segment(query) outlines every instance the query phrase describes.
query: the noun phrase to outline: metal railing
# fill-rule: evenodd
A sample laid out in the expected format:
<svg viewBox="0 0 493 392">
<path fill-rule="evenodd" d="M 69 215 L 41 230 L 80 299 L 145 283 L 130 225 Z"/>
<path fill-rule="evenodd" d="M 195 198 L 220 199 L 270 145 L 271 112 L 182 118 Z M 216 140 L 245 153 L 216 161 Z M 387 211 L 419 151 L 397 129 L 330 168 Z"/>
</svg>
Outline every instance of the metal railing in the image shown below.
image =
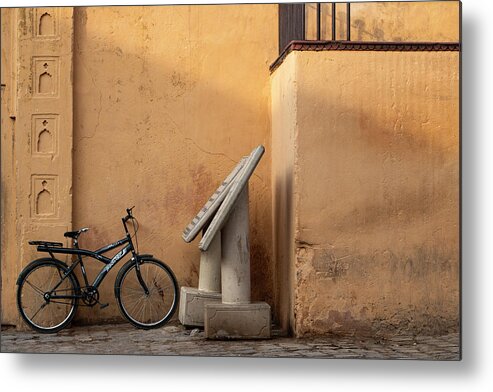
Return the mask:
<svg viewBox="0 0 493 392">
<path fill-rule="evenodd" d="M 281 53 L 290 42 L 294 40 L 312 40 L 347 41 L 351 41 L 351 3 L 347 2 L 342 3 L 336 2 L 331 3 L 302 3 L 279 4 L 279 53 Z M 346 21 L 345 36 L 338 38 L 336 28 L 337 9 L 345 4 L 345 17 Z M 322 18 L 325 14 L 322 9 L 322 5 L 330 7 L 330 38 L 322 35 L 322 27 L 328 27 L 321 24 L 323 23 L 327 24 L 327 18 Z M 307 7 L 315 4 L 316 8 L 316 16 L 315 20 L 307 20 Z M 312 23 L 315 23 L 315 38 L 307 38 L 307 28 L 310 28 Z"/>
</svg>

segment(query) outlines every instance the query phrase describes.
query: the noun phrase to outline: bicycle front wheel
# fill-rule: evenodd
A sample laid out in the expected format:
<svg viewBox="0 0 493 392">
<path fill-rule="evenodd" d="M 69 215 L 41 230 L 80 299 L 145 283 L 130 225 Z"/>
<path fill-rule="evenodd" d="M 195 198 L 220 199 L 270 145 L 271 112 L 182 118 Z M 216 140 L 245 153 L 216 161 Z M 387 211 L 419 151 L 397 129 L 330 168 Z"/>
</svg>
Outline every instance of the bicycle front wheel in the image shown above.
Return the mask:
<svg viewBox="0 0 493 392">
<path fill-rule="evenodd" d="M 69 324 L 74 317 L 78 303 L 77 295 L 79 291 L 79 285 L 75 276 L 71 274 L 63 278 L 68 268 L 65 264 L 57 260 L 51 259 L 41 259 L 33 262 L 25 268 L 18 279 L 17 300 L 18 309 L 22 318 L 33 329 L 39 332 L 46 333 L 54 333 L 60 330 Z M 54 297 L 64 297 L 62 298 L 52 298 Z"/>
<path fill-rule="evenodd" d="M 115 284 L 115 295 L 121 311 L 124 317 L 136 327 L 146 329 L 156 328 L 165 324 L 173 315 L 177 306 L 179 293 L 177 281 L 173 273 L 169 267 L 157 259 L 149 258 L 140 260 L 139 268 L 142 281 L 148 289 L 147 294 L 137 274 L 137 270 L 135 261 L 130 261 L 123 266 L 118 275 Z"/>
</svg>

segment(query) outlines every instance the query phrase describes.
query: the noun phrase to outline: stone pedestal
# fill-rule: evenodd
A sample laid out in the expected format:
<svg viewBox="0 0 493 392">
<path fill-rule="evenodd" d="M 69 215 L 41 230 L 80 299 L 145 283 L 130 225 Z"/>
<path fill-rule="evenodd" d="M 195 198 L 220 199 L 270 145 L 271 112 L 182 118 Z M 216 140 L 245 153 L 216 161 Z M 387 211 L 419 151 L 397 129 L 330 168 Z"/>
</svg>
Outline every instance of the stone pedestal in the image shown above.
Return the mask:
<svg viewBox="0 0 493 392">
<path fill-rule="evenodd" d="M 204 230 L 199 246 L 201 257 L 198 289 L 186 287 L 182 288 L 179 315 L 180 322 L 187 326 L 205 326 L 205 336 L 210 339 L 247 339 L 270 338 L 271 330 L 271 313 L 270 306 L 264 302 L 251 303 L 250 290 L 250 260 L 248 182 L 265 150 L 263 146 L 257 146 L 243 163 L 234 176 L 230 175 L 222 187 L 232 181 L 227 193 L 222 192 L 220 187 L 206 205 L 185 229 L 183 237 L 186 242 L 193 240 L 199 229 L 199 225 Z M 215 203 L 217 211 L 211 221 L 204 218 L 210 216 L 215 200 L 220 200 L 218 195 L 223 195 L 222 204 Z"/>
<path fill-rule="evenodd" d="M 248 182 L 239 195 L 234 207 L 222 231 L 222 249 L 221 272 L 221 281 L 223 297 L 222 302 L 229 304 L 246 304 L 250 303 L 250 294 L 251 290 L 250 275 L 249 223 Z"/>
<path fill-rule="evenodd" d="M 199 288 L 182 287 L 180 296 L 179 317 L 179 321 L 186 326 L 204 327 L 204 304 L 221 302 L 221 234 L 219 233 L 212 242 L 207 251 L 201 251 L 199 278 Z"/>
<path fill-rule="evenodd" d="M 208 292 L 204 292 L 192 287 L 182 287 L 180 295 L 179 316 L 179 320 L 184 326 L 204 327 L 204 317 L 205 305 L 208 304 L 221 303 L 221 293 Z"/>
<path fill-rule="evenodd" d="M 221 234 L 220 232 L 215 237 L 206 251 L 201 251 L 200 260 L 199 279 L 199 283 L 198 287 L 199 291 L 217 293 L 221 293 Z"/>
<path fill-rule="evenodd" d="M 205 337 L 209 339 L 268 339 L 271 335 L 271 310 L 269 305 L 264 302 L 254 302 L 247 304 L 237 304 L 209 303 L 205 305 Z"/>
<path fill-rule="evenodd" d="M 206 339 L 247 339 L 270 338 L 271 323 L 270 318 L 270 306 L 265 302 L 250 303 L 250 268 L 248 182 L 246 183 L 236 201 L 233 209 L 222 231 L 222 246 L 221 275 L 222 303 L 206 304 L 204 318 Z"/>
</svg>

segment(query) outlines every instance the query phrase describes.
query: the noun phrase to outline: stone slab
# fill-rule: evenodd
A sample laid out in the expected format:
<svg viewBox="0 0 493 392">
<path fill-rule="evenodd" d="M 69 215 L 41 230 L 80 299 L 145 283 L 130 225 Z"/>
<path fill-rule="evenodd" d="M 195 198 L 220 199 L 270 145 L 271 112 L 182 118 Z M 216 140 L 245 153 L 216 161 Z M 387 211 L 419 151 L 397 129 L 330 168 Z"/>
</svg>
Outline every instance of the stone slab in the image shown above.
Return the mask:
<svg viewBox="0 0 493 392">
<path fill-rule="evenodd" d="M 221 293 L 206 292 L 198 290 L 197 288 L 186 287 L 182 287 L 180 295 L 179 314 L 179 321 L 186 326 L 204 327 L 204 308 L 205 304 L 214 303 L 221 303 L 222 297 Z"/>
<path fill-rule="evenodd" d="M 205 313 L 204 317 L 205 329 L 205 337 L 209 339 L 267 339 L 271 337 L 271 308 L 266 302 L 255 302 L 248 304 L 224 304 L 210 303 L 205 306 Z"/>
<path fill-rule="evenodd" d="M 234 179 L 230 190 L 215 215 L 199 243 L 199 249 L 206 252 L 214 238 L 226 223 L 231 213 L 235 206 L 236 201 L 253 173 L 264 153 L 265 149 L 263 145 L 258 145 L 249 156 L 243 167 Z"/>
<path fill-rule="evenodd" d="M 231 188 L 234 179 L 242 169 L 248 157 L 243 157 L 237 165 L 215 192 L 208 200 L 204 206 L 184 230 L 182 236 L 185 242 L 189 242 L 193 241 L 202 228 L 203 228 L 211 217 L 217 210 L 228 193 Z"/>
</svg>

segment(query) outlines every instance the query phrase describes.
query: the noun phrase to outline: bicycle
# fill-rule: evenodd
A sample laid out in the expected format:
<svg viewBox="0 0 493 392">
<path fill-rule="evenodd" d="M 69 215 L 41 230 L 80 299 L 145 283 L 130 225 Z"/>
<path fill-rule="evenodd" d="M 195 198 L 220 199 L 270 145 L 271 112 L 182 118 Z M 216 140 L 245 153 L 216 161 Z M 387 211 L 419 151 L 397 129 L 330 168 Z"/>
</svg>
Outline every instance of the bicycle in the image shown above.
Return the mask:
<svg viewBox="0 0 493 392">
<path fill-rule="evenodd" d="M 20 274 L 17 280 L 17 306 L 23 320 L 33 329 L 42 333 L 55 333 L 66 327 L 72 321 L 81 300 L 84 306 L 93 307 L 98 303 L 102 309 L 110 304 L 100 302 L 98 288 L 110 270 L 130 252 L 132 257 L 119 271 L 115 281 L 114 292 L 122 315 L 134 326 L 144 329 L 158 328 L 170 320 L 174 313 L 178 304 L 179 290 L 175 275 L 167 265 L 150 254 L 139 254 L 137 236 L 138 222 L 132 214 L 133 207 L 126 209 L 127 215 L 121 219 L 125 230 L 125 237 L 94 251 L 79 248 L 78 238 L 81 233 L 88 232 L 88 228 L 66 232 L 64 236 L 73 240 L 73 248 L 64 248 L 62 243 L 45 241 L 29 241 L 29 245 L 36 245 L 39 252 L 47 252 L 51 256 L 32 261 Z M 95 278 L 92 284 L 89 283 L 82 257 L 88 256 L 105 264 Z M 69 266 L 56 258 L 55 254 L 77 255 L 77 259 Z M 74 269 L 80 264 L 85 286 L 81 287 Z M 117 254 L 110 258 L 102 254 L 125 245 Z M 130 219 L 133 225 L 134 233 L 131 237 L 127 224 Z M 133 237 L 138 249 L 134 248 Z"/>
</svg>

